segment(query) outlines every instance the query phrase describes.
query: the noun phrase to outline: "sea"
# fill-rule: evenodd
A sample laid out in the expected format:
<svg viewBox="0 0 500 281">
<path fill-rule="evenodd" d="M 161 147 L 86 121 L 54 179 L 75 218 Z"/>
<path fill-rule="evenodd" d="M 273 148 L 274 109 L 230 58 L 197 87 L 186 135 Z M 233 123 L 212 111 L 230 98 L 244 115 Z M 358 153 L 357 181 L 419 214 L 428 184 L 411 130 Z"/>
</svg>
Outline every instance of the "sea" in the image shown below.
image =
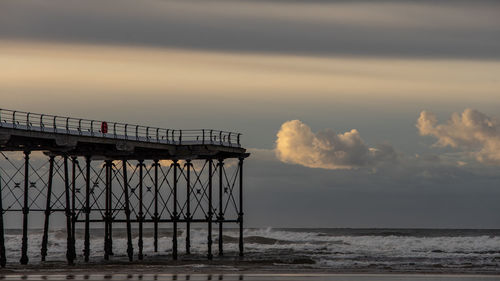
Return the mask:
<svg viewBox="0 0 500 281">
<path fill-rule="evenodd" d="M 213 236 L 213 249 L 214 259 L 211 263 L 206 260 L 207 246 L 207 229 L 193 229 L 191 233 L 191 255 L 185 255 L 186 232 L 182 229 L 178 232 L 179 261 L 173 262 L 171 258 L 172 248 L 172 229 L 159 229 L 159 252 L 153 251 L 153 229 L 144 229 L 144 261 L 127 266 L 128 261 L 126 256 L 127 242 L 125 229 L 116 227 L 113 231 L 113 255 L 109 261 L 103 261 L 104 236 L 102 229 L 91 229 L 91 264 L 95 266 L 97 275 L 101 270 L 103 279 L 109 272 L 118 271 L 104 279 L 127 280 L 333 280 L 485 280 L 500 280 L 500 230 L 475 229 L 363 229 L 313 228 L 250 228 L 244 230 L 245 254 L 244 259 L 238 258 L 238 229 L 223 229 L 224 256 L 218 257 L 217 230 Z M 66 265 L 66 230 L 50 230 L 47 261 L 41 262 L 40 252 L 42 230 L 30 231 L 28 253 L 30 260 L 30 273 L 26 278 L 36 280 L 38 271 L 47 271 L 56 274 L 72 269 Z M 0 275 L 15 280 L 22 269 L 18 264 L 21 252 L 21 230 L 8 229 L 5 236 L 8 265 L 14 268 L 13 275 Z M 83 230 L 78 228 L 76 238 L 77 264 L 83 264 Z M 137 229 L 133 229 L 134 259 L 137 259 L 138 243 Z M 84 273 L 84 268 L 77 275 L 71 274 L 71 280 Z M 82 279 L 100 279 L 96 277 L 82 275 Z M 61 274 L 62 280 L 69 276 Z"/>
</svg>

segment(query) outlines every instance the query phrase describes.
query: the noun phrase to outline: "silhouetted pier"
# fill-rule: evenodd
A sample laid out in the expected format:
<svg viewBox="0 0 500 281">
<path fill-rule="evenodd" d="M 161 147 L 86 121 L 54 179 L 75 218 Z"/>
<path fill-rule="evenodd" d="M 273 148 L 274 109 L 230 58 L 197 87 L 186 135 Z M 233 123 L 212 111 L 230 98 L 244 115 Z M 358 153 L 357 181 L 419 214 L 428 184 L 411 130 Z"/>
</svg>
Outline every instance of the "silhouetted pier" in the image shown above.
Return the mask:
<svg viewBox="0 0 500 281">
<path fill-rule="evenodd" d="M 242 134 L 208 129 L 194 130 L 177 130 L 58 116 L 0 109 L 0 236 L 0 263 L 3 268 L 7 263 L 4 232 L 4 217 L 17 213 L 22 215 L 21 264 L 28 264 L 28 222 L 31 212 L 41 212 L 44 217 L 40 260 L 45 261 L 48 250 L 50 216 L 55 212 L 64 213 L 66 220 L 67 250 L 66 257 L 69 264 L 73 264 L 77 257 L 75 246 L 75 231 L 77 224 L 84 224 L 83 260 L 88 263 L 90 256 L 90 229 L 94 225 L 104 226 L 104 259 L 108 260 L 113 253 L 113 226 L 118 223 L 126 225 L 127 241 L 127 255 L 130 261 L 143 258 L 143 230 L 145 223 L 154 227 L 154 252 L 158 251 L 159 226 L 172 226 L 172 259 L 178 259 L 178 227 L 183 223 L 186 239 L 184 253 L 189 254 L 191 246 L 190 236 L 193 224 L 204 224 L 208 232 L 207 241 L 207 258 L 212 260 L 213 226 L 218 226 L 218 255 L 224 255 L 223 229 L 225 223 L 235 223 L 239 228 L 239 255 L 243 256 L 243 161 L 249 155 L 239 142 Z M 132 224 L 136 224 L 138 232 L 138 244 L 133 246 L 132 235 Z M 42 164 L 35 165 L 32 158 L 35 151 L 44 152 L 35 160 Z M 7 157 L 9 153 L 18 153 L 20 157 Z"/>
</svg>

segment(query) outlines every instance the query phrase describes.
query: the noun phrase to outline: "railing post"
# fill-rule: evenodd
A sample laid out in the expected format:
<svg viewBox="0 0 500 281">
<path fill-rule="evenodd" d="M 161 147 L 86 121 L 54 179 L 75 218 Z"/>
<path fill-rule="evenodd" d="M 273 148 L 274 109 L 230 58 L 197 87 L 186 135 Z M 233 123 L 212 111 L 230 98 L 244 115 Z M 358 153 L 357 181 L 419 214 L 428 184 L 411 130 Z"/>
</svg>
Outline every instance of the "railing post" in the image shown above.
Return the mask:
<svg viewBox="0 0 500 281">
<path fill-rule="evenodd" d="M 204 146 L 205 142 L 205 131 L 203 128 L 202 133 L 202 143 Z"/>
<path fill-rule="evenodd" d="M 16 120 L 15 119 L 16 111 L 13 111 L 12 118 L 13 124 L 13 128 L 16 128 Z"/>
<path fill-rule="evenodd" d="M 40 117 L 40 129 L 43 133 L 44 130 L 44 126 L 43 121 L 44 114 L 41 114 Z"/>
<path fill-rule="evenodd" d="M 92 137 L 93 135 L 94 137 L 93 124 L 94 120 L 91 120 L 91 128 L 90 129 L 91 133 L 90 131 Z"/>
<path fill-rule="evenodd" d="M 57 119 L 56 121 L 57 116 L 54 116 L 53 119 L 53 129 L 54 133 L 57 133 L 57 122 L 56 124 Z"/>
<path fill-rule="evenodd" d="M 66 133 L 69 134 L 69 119 L 71 118 L 67 117 L 66 120 Z"/>
<path fill-rule="evenodd" d="M 31 129 L 29 115 L 30 117 L 30 115 L 29 111 L 26 116 L 26 126 L 29 131 Z"/>
<path fill-rule="evenodd" d="M 140 126 L 136 125 L 135 134 L 136 132 L 136 140 L 139 140 L 138 129 L 138 127 Z"/>
</svg>

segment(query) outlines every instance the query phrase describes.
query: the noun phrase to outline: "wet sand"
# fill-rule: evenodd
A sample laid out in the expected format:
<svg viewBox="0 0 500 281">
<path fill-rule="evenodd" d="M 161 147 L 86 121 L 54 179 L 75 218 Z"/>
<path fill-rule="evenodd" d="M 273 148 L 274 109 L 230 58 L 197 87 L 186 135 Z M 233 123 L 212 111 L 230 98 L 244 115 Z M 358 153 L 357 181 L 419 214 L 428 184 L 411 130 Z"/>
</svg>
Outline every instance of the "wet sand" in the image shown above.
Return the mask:
<svg viewBox="0 0 500 281">
<path fill-rule="evenodd" d="M 410 270 L 393 269 L 357 268 L 331 269 L 314 267 L 313 265 L 276 263 L 275 261 L 242 261 L 238 260 L 192 261 L 175 261 L 115 262 L 102 262 L 79 263 L 70 266 L 61 261 L 23 266 L 18 264 L 8 264 L 6 268 L 0 270 L 0 279 L 7 280 L 19 278 L 27 278 L 31 280 L 75 279 L 80 280 L 101 280 L 105 279 L 120 280 L 269 280 L 257 278 L 268 276 L 273 278 L 271 280 L 341 280 L 336 278 L 340 276 L 363 277 L 359 279 L 341 279 L 345 280 L 380 280 L 378 279 L 363 279 L 365 275 L 374 277 L 381 276 L 390 277 L 390 280 L 413 280 L 417 277 L 421 280 L 435 280 L 425 278 L 431 276 L 440 277 L 436 280 L 455 280 L 443 278 L 447 276 L 451 276 L 463 280 L 483 280 L 478 278 L 486 278 L 490 280 L 500 280 L 500 274 L 490 271 L 436 268 L 432 270 L 415 268 Z M 393 279 L 399 276 L 405 276 L 411 279 Z M 295 279 L 302 275 L 303 279 Z M 194 276 L 199 279 L 190 279 Z M 465 277 L 473 279 L 462 279 Z M 285 279 L 292 276 L 292 279 Z M 279 277 L 284 279 L 274 279 Z"/>
</svg>

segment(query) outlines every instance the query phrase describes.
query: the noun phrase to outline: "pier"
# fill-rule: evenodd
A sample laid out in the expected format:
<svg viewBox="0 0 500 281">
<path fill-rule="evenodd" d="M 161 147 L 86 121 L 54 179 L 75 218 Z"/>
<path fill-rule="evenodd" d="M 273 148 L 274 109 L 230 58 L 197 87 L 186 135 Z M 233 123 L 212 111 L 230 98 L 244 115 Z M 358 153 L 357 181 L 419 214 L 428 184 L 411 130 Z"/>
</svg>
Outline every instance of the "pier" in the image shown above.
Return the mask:
<svg viewBox="0 0 500 281">
<path fill-rule="evenodd" d="M 249 153 L 240 145 L 241 133 L 208 129 L 192 130 L 167 129 L 113 122 L 92 120 L 0 109 L 0 266 L 5 267 L 7 262 L 29 263 L 28 248 L 28 230 L 30 214 L 38 211 L 43 217 L 42 243 L 40 250 L 41 261 L 45 261 L 48 253 L 50 220 L 55 211 L 64 214 L 67 241 L 66 258 L 69 265 L 78 261 L 77 251 L 83 251 L 83 262 L 90 262 L 90 234 L 92 227 L 104 228 L 104 259 L 109 260 L 113 254 L 113 230 L 118 223 L 126 228 L 127 240 L 127 256 L 130 261 L 144 259 L 143 230 L 146 225 L 154 229 L 154 252 L 159 252 L 158 238 L 162 227 L 172 228 L 172 259 L 177 260 L 180 254 L 191 254 L 191 232 L 196 230 L 193 226 L 201 226 L 207 229 L 206 253 L 208 259 L 213 259 L 213 254 L 224 255 L 224 245 L 223 234 L 225 225 L 232 224 L 239 228 L 238 252 L 241 257 L 244 253 L 243 236 L 243 164 Z M 17 261 L 7 260 L 5 241 L 5 217 L 16 214 L 22 218 L 21 258 Z M 75 249 L 76 228 L 84 229 L 83 249 Z M 185 244 L 180 252 L 177 234 L 181 225 L 185 234 Z M 137 229 L 138 243 L 133 245 L 133 227 Z M 217 235 L 217 252 L 213 247 L 214 235 Z"/>
</svg>

